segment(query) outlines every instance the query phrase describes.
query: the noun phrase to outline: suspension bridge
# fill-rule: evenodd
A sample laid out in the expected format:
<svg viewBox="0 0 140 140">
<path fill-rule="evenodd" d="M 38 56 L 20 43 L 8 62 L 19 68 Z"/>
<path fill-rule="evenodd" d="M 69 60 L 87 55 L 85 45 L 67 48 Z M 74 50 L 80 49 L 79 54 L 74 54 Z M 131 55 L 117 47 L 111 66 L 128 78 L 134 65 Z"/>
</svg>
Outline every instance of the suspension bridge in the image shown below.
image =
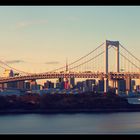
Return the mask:
<svg viewBox="0 0 140 140">
<path fill-rule="evenodd" d="M 96 79 L 96 78 L 104 80 L 104 92 L 107 93 L 108 91 L 109 81 L 112 81 L 113 85 L 113 86 L 116 90 L 116 94 L 120 93 L 119 92 L 119 83 L 118 85 L 119 80 L 125 80 L 126 84 L 126 91 L 130 91 L 131 89 L 131 80 L 134 79 L 140 79 L 140 60 L 118 41 L 114 41 L 106 40 L 106 41 L 97 47 L 87 54 L 79 58 L 73 62 L 68 64 L 65 66 L 49 71 L 42 73 L 30 73 L 22 71 L 10 66 L 6 63 L 2 61 L 0 61 L 0 67 L 4 69 L 9 68 L 21 74 L 19 76 L 9 77 L 0 77 L 0 86 L 3 87 L 5 83 L 8 83 L 24 81 L 29 80 L 46 79 L 65 78 L 65 79 L 70 78 L 89 78 Z M 116 56 L 115 59 L 115 64 L 111 65 L 116 69 L 111 71 L 109 69 L 109 64 L 110 59 L 113 59 L 114 54 L 109 60 L 109 52 L 111 49 L 114 50 Z"/>
</svg>

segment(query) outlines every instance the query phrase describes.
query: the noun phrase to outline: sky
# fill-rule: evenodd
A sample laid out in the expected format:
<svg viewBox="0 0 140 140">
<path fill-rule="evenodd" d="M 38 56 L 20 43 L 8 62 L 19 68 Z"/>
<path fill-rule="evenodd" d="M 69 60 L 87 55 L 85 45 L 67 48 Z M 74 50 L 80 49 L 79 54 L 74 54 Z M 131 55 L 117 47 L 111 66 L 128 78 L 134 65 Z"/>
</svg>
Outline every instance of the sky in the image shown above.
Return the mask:
<svg viewBox="0 0 140 140">
<path fill-rule="evenodd" d="M 66 59 L 67 58 L 69 63 L 86 54 L 91 51 L 104 42 L 106 39 L 111 40 L 118 40 L 122 44 L 129 50 L 139 58 L 140 46 L 140 6 L 0 6 L 0 60 L 4 61 L 11 66 L 23 71 L 32 72 L 45 72 L 65 65 Z"/>
</svg>

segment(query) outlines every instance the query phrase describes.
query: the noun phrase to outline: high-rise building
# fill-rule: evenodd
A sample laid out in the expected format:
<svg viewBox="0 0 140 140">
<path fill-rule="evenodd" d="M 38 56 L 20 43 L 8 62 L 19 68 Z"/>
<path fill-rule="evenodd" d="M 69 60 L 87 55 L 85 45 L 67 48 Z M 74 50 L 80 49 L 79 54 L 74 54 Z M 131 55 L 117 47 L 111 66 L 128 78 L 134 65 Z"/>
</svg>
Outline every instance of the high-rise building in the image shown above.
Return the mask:
<svg viewBox="0 0 140 140">
<path fill-rule="evenodd" d="M 70 79 L 70 87 L 73 88 L 74 88 L 75 84 L 75 78 L 73 77 L 71 78 Z"/>
<path fill-rule="evenodd" d="M 55 87 L 55 88 L 59 89 L 60 87 L 60 83 L 56 82 Z"/>
<path fill-rule="evenodd" d="M 57 86 L 58 88 L 63 89 L 65 88 L 65 85 L 64 78 L 59 78 L 57 82 L 58 82 Z"/>
<path fill-rule="evenodd" d="M 9 82 L 6 84 L 6 88 L 9 89 L 22 89 L 27 88 L 25 86 L 25 82 L 23 81 L 14 81 L 16 82 L 12 81 L 14 82 Z"/>
<path fill-rule="evenodd" d="M 7 84 L 9 83 L 4 83 L 3 88 L 5 89 L 9 86 Z"/>
<path fill-rule="evenodd" d="M 64 83 L 64 87 L 65 89 L 69 89 L 70 88 L 68 79 L 66 79 L 66 81 Z"/>
<path fill-rule="evenodd" d="M 126 81 L 122 79 L 118 81 L 118 85 L 119 89 L 117 90 L 124 92 L 126 91 Z"/>
<path fill-rule="evenodd" d="M 93 88 L 96 82 L 96 80 L 94 79 L 87 79 L 86 82 L 86 86 L 88 91 L 93 91 Z"/>
<path fill-rule="evenodd" d="M 44 88 L 49 89 L 50 88 L 54 88 L 54 83 L 53 83 L 50 81 L 46 81 L 46 83 L 44 83 Z"/>
<path fill-rule="evenodd" d="M 136 85 L 136 91 L 139 92 L 140 92 L 140 85 Z"/>
<path fill-rule="evenodd" d="M 83 82 L 79 81 L 78 83 L 77 81 L 76 88 L 78 88 L 79 90 L 83 90 Z"/>
<path fill-rule="evenodd" d="M 37 88 L 37 84 L 36 80 L 31 80 L 30 84 L 31 90 L 36 90 Z"/>
<path fill-rule="evenodd" d="M 60 78 L 58 79 L 59 83 L 64 82 L 64 78 Z"/>
<path fill-rule="evenodd" d="M 37 85 L 36 88 L 36 90 L 41 90 L 42 88 L 42 86 L 41 85 Z"/>
<path fill-rule="evenodd" d="M 17 84 L 17 88 L 20 89 L 24 89 L 25 85 L 25 82 L 23 81 L 18 81 Z"/>
<path fill-rule="evenodd" d="M 60 89 L 64 89 L 65 87 L 65 82 L 63 81 L 59 83 L 59 85 Z"/>
<path fill-rule="evenodd" d="M 50 84 L 50 88 L 54 88 L 54 83 L 51 82 Z"/>
<path fill-rule="evenodd" d="M 44 84 L 44 88 L 47 89 L 48 89 L 48 83 L 46 81 Z"/>
<path fill-rule="evenodd" d="M 134 81 L 136 80 L 131 80 L 131 88 L 133 92 L 136 82 Z"/>
<path fill-rule="evenodd" d="M 89 91 L 88 90 L 87 84 L 86 81 L 84 81 L 82 82 L 83 86 L 82 91 L 85 92 Z"/>
<path fill-rule="evenodd" d="M 17 87 L 17 82 L 10 82 L 8 83 L 7 84 L 7 88 L 10 89 L 16 89 Z"/>
<path fill-rule="evenodd" d="M 104 80 L 98 80 L 98 91 L 103 92 L 104 90 Z"/>
<path fill-rule="evenodd" d="M 30 90 L 30 82 L 25 82 L 25 88 L 26 90 Z"/>
<path fill-rule="evenodd" d="M 4 77 L 13 77 L 14 75 L 13 70 L 5 69 L 4 73 L 3 74 Z"/>
</svg>

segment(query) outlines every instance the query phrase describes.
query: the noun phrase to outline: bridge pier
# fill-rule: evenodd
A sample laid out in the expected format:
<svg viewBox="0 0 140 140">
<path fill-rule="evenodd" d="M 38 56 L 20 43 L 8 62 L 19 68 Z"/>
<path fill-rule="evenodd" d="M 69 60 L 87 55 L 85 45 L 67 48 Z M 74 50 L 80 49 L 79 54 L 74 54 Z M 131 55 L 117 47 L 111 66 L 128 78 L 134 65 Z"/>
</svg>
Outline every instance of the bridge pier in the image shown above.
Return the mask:
<svg viewBox="0 0 140 140">
<path fill-rule="evenodd" d="M 115 92 L 117 96 L 119 93 L 119 81 L 117 80 L 112 80 L 111 82 L 111 86 L 114 90 L 115 88 Z"/>
<path fill-rule="evenodd" d="M 115 83 L 116 95 L 120 94 L 119 93 L 119 82 L 120 81 L 116 80 Z"/>
<path fill-rule="evenodd" d="M 106 40 L 105 51 L 105 74 L 108 75 L 108 45 L 109 45 L 107 41 Z M 108 91 L 108 78 L 106 76 L 104 79 L 104 93 L 107 93 Z"/>
<path fill-rule="evenodd" d="M 125 79 L 126 83 L 126 93 L 128 94 L 131 90 L 131 79 L 132 78 L 128 77 Z"/>
<path fill-rule="evenodd" d="M 107 93 L 108 91 L 108 79 L 106 78 L 104 78 L 104 93 Z"/>
</svg>

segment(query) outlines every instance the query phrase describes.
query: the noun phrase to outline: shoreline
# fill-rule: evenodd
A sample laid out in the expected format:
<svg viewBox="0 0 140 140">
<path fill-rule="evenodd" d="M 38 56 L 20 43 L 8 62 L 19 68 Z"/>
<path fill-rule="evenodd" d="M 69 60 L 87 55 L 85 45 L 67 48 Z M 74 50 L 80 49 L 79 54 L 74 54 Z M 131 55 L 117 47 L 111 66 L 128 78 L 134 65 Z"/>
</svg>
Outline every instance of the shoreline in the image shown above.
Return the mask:
<svg viewBox="0 0 140 140">
<path fill-rule="evenodd" d="M 106 96 L 98 94 L 95 94 L 87 93 L 85 94 L 72 95 L 68 95 L 62 94 L 64 95 L 51 94 L 53 95 L 48 94 L 41 96 L 35 94 L 31 95 L 17 96 L 0 96 L 0 114 L 25 114 L 29 113 L 44 114 L 48 114 L 67 113 L 104 113 L 123 112 L 140 112 L 140 104 L 131 104 L 127 102 L 129 101 L 125 98 L 120 97 L 113 94 L 109 94 Z"/>
<path fill-rule="evenodd" d="M 119 108 L 117 109 L 72 109 L 62 110 L 58 109 L 48 110 L 27 110 L 21 109 L 23 110 L 19 109 L 5 110 L 0 110 L 0 115 L 3 114 L 57 114 L 62 113 L 66 114 L 77 113 L 108 113 L 123 112 L 140 112 L 140 108 Z"/>
</svg>

